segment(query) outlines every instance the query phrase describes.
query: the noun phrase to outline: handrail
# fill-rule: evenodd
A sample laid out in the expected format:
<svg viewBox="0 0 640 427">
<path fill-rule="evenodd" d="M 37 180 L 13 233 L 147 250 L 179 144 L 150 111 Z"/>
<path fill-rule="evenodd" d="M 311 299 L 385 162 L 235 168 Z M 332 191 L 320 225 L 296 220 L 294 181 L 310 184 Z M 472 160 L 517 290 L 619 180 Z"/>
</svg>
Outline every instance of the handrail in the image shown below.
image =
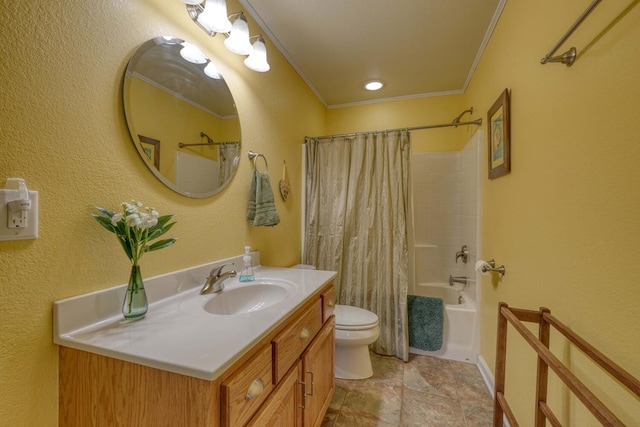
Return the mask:
<svg viewBox="0 0 640 427">
<path fill-rule="evenodd" d="M 519 425 L 504 395 L 505 382 L 507 326 L 510 322 L 515 329 L 538 354 L 538 362 L 536 386 L 536 405 L 535 426 L 544 427 L 547 421 L 554 426 L 561 426 L 560 422 L 547 403 L 547 384 L 548 368 L 551 368 L 569 389 L 602 424 L 608 426 L 625 426 L 549 349 L 550 329 L 551 325 L 594 362 L 615 378 L 635 395 L 640 397 L 640 381 L 618 365 L 550 314 L 550 310 L 546 308 L 535 311 L 511 308 L 505 303 L 499 303 L 498 331 L 496 356 L 494 414 L 493 425 L 499 427 L 503 425 L 503 417 L 507 419 L 512 427 Z M 523 321 L 540 324 L 538 338 L 524 326 Z"/>
</svg>

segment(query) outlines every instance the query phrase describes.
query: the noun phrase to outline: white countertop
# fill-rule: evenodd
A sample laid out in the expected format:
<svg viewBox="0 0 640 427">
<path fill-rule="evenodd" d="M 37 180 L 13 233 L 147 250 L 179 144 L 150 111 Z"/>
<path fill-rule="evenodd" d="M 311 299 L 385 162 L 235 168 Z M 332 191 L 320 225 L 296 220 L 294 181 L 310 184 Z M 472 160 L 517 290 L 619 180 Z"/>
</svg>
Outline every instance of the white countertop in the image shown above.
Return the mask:
<svg viewBox="0 0 640 427">
<path fill-rule="evenodd" d="M 204 304 L 217 295 L 200 295 L 199 292 L 211 267 L 221 263 L 217 262 L 145 280 L 145 286 L 150 304 L 145 318 L 134 322 L 125 322 L 120 310 L 126 285 L 58 301 L 54 305 L 54 340 L 56 344 L 164 370 L 207 380 L 214 380 L 254 345 L 275 328 L 290 314 L 319 289 L 335 277 L 335 272 L 327 271 L 261 267 L 255 268 L 256 281 L 285 280 L 295 284 L 289 295 L 285 300 L 265 309 L 247 314 L 228 316 L 210 314 L 203 309 Z M 237 277 L 225 281 L 225 289 L 230 289 L 252 283 L 240 283 Z"/>
</svg>

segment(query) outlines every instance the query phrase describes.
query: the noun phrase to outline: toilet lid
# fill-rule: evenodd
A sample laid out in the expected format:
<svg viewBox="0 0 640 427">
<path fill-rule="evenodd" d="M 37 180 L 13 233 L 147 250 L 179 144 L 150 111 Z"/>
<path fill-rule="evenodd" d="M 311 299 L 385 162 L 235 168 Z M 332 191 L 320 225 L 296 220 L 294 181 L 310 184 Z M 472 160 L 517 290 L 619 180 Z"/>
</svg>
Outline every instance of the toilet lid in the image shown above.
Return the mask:
<svg viewBox="0 0 640 427">
<path fill-rule="evenodd" d="M 378 316 L 374 313 L 358 307 L 342 305 L 336 305 L 334 310 L 335 318 L 336 328 L 341 329 L 349 329 L 353 330 L 358 329 L 364 329 L 376 326 L 378 322 Z"/>
</svg>

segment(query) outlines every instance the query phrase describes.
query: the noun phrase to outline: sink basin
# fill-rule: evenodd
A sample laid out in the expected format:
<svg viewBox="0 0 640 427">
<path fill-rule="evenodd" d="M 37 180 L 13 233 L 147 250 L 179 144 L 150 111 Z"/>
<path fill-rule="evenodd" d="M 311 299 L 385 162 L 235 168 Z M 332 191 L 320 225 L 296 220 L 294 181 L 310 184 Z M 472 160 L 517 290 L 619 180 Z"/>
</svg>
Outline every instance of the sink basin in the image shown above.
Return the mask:
<svg viewBox="0 0 640 427">
<path fill-rule="evenodd" d="M 268 308 L 284 300 L 288 294 L 287 289 L 281 286 L 270 284 L 256 284 L 232 289 L 225 289 L 210 300 L 204 306 L 204 310 L 212 314 L 221 315 L 235 315 L 251 313 Z"/>
</svg>

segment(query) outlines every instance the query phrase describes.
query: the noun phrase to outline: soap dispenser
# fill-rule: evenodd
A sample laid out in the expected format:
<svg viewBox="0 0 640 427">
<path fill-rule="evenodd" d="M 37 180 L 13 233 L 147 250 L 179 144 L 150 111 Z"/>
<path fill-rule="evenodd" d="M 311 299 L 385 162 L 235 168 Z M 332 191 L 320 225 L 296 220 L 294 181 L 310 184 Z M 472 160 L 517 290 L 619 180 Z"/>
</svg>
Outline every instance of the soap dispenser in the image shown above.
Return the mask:
<svg viewBox="0 0 640 427">
<path fill-rule="evenodd" d="M 244 246 L 245 254 L 243 257 L 243 267 L 239 279 L 240 282 L 249 282 L 255 280 L 252 264 L 252 258 L 250 254 L 250 250 L 251 250 L 250 246 Z"/>
</svg>

